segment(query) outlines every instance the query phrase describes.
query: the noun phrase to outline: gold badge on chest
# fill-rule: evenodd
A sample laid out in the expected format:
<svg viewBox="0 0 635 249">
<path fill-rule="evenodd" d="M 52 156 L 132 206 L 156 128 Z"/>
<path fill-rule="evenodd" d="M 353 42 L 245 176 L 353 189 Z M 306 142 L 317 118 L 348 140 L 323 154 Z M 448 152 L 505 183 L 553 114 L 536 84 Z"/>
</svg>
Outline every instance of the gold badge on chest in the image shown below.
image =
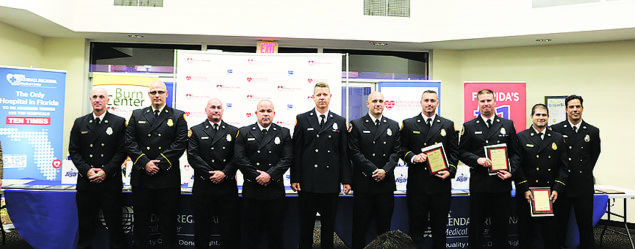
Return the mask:
<svg viewBox="0 0 635 249">
<path fill-rule="evenodd" d="M 111 127 L 108 127 L 106 130 L 106 134 L 108 135 L 112 135 L 113 133 L 113 131 Z"/>
<path fill-rule="evenodd" d="M 444 137 L 446 136 L 446 132 L 445 129 L 441 129 L 440 131 L 440 135 Z"/>
<path fill-rule="evenodd" d="M 584 139 L 585 142 L 590 142 L 590 136 L 587 134 Z"/>
<path fill-rule="evenodd" d="M 553 150 L 557 150 L 558 147 L 557 146 L 555 142 L 552 143 L 552 148 Z"/>
<path fill-rule="evenodd" d="M 172 119 L 168 119 L 167 121 L 167 125 L 170 127 L 172 127 L 174 124 Z"/>
<path fill-rule="evenodd" d="M 500 134 L 505 135 L 506 133 L 506 131 L 504 127 L 503 126 L 500 130 Z"/>
</svg>

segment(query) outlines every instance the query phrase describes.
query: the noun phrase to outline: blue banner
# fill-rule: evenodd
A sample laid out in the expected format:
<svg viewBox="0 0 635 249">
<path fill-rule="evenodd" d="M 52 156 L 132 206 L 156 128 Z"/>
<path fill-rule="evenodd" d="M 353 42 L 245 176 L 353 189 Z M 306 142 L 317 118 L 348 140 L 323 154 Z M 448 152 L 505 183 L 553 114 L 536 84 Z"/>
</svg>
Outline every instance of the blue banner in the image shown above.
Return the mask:
<svg viewBox="0 0 635 249">
<path fill-rule="evenodd" d="M 66 72 L 35 69 L 0 67 L 0 137 L 3 147 L 4 179 L 31 179 L 49 181 L 53 184 L 59 184 L 63 153 L 64 100 Z"/>
</svg>

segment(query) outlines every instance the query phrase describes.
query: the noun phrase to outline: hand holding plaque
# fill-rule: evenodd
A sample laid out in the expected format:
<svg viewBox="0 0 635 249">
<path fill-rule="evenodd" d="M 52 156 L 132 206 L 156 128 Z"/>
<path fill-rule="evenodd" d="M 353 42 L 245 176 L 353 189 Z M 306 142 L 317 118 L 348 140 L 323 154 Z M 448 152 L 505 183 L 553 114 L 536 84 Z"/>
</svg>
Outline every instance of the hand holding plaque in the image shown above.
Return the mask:
<svg viewBox="0 0 635 249">
<path fill-rule="evenodd" d="M 507 144 L 498 144 L 496 145 L 484 146 L 486 158 L 490 159 L 492 163 L 491 167 L 489 169 L 489 175 L 496 175 L 500 171 L 509 171 L 509 162 L 507 150 Z"/>
<path fill-rule="evenodd" d="M 551 191 L 549 187 L 530 187 L 530 190 L 533 196 L 533 200 L 530 201 L 531 215 L 533 217 L 554 216 L 553 209 L 553 204 L 550 198 L 551 196 Z"/>
<path fill-rule="evenodd" d="M 442 142 L 434 145 L 426 147 L 421 149 L 423 153 L 427 154 L 427 160 L 429 167 L 430 174 L 434 174 L 440 171 L 448 169 L 448 162 L 446 154 Z"/>
</svg>

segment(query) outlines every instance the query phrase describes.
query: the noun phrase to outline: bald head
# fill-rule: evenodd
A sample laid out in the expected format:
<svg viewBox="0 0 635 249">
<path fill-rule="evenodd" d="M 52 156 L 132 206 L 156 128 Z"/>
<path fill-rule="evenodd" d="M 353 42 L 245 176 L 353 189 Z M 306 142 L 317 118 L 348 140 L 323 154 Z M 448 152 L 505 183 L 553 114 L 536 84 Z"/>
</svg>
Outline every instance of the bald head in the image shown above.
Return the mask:
<svg viewBox="0 0 635 249">
<path fill-rule="evenodd" d="M 221 121 L 223 116 L 224 108 L 222 103 L 220 99 L 216 98 L 211 98 L 213 99 L 209 99 L 205 109 L 205 111 L 207 115 L 208 120 L 214 123 L 217 123 Z"/>
<path fill-rule="evenodd" d="M 258 121 L 258 122 L 261 126 L 266 128 L 270 126 L 272 123 L 275 116 L 275 112 L 273 103 L 269 100 L 262 100 L 258 102 L 257 107 L 256 114 Z"/>
<path fill-rule="evenodd" d="M 101 87 L 94 87 L 91 94 L 90 99 L 91 104 L 93 109 L 93 113 L 97 116 L 99 116 L 105 112 L 106 110 L 107 105 L 109 101 L 108 94 L 106 89 Z"/>
<path fill-rule="evenodd" d="M 168 95 L 167 88 L 164 82 L 158 80 L 151 83 L 149 89 L 148 94 L 151 100 L 152 106 L 156 109 L 161 109 L 166 104 L 166 100 Z"/>
<path fill-rule="evenodd" d="M 369 110 L 369 114 L 373 116 L 373 117 L 377 119 L 381 117 L 385 106 L 383 94 L 377 91 L 373 91 L 368 97 L 368 99 L 366 103 Z"/>
</svg>

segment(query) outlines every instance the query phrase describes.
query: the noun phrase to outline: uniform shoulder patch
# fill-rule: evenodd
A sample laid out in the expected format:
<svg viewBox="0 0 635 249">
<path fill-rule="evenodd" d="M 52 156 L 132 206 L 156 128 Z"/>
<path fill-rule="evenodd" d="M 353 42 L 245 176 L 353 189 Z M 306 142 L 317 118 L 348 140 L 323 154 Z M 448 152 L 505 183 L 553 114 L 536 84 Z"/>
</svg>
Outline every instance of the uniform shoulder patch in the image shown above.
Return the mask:
<svg viewBox="0 0 635 249">
<path fill-rule="evenodd" d="M 188 132 L 188 138 L 192 136 L 192 129 L 189 129 Z"/>
<path fill-rule="evenodd" d="M 237 138 L 240 132 L 240 130 L 237 130 L 236 137 Z"/>
<path fill-rule="evenodd" d="M 183 116 L 183 118 L 186 122 L 187 120 L 187 113 L 184 113 Z"/>
<path fill-rule="evenodd" d="M 464 135 L 465 131 L 465 127 L 463 124 L 461 131 L 461 136 Z"/>
<path fill-rule="evenodd" d="M 353 127 L 353 123 L 351 121 L 349 124 L 348 132 L 350 133 L 352 131 Z"/>
</svg>

